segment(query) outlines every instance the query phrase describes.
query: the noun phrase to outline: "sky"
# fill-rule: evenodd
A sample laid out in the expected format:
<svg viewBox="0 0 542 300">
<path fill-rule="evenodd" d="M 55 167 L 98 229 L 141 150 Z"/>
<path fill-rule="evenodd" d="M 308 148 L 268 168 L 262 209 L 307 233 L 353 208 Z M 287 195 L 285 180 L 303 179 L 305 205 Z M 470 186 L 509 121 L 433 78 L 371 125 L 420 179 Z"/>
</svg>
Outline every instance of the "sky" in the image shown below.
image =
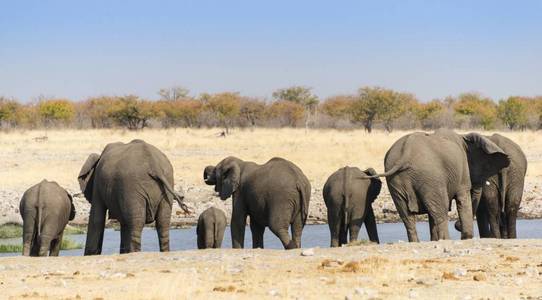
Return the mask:
<svg viewBox="0 0 542 300">
<path fill-rule="evenodd" d="M 423 101 L 475 91 L 498 100 L 511 95 L 542 96 L 542 1 L 281 1 L 124 1 L 118 0 L 98 1 L 16 1 L 0 0 L 0 96 L 13 97 L 21 101 L 31 101 L 39 96 L 62 97 L 80 101 L 92 96 L 133 94 L 156 100 L 160 88 L 179 86 L 188 88 L 192 95 L 207 92 L 235 91 L 247 96 L 271 98 L 273 90 L 295 85 L 310 87 L 321 98 L 341 94 L 354 94 L 361 86 L 379 86 L 416 94 Z"/>
</svg>

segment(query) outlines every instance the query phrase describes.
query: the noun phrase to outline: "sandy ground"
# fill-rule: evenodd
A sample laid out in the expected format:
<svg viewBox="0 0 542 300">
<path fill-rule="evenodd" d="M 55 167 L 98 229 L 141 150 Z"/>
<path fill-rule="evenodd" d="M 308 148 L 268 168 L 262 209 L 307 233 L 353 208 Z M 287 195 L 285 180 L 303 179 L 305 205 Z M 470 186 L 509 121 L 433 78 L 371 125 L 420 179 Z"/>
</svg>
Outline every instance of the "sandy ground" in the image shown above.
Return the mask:
<svg viewBox="0 0 542 300">
<path fill-rule="evenodd" d="M 123 255 L 84 257 L 31 258 L 0 258 L 0 299 L 165 299 L 263 299 L 280 298 L 303 299 L 542 299 L 542 240 L 470 240 L 359 246 L 330 249 L 280 250 L 247 249 L 243 250 L 223 249 L 161 253 L 138 253 Z"/>
<path fill-rule="evenodd" d="M 287 158 L 299 166 L 311 181 L 312 189 L 309 223 L 323 223 L 327 218 L 322 196 L 322 188 L 329 175 L 345 165 L 356 166 L 363 168 L 372 167 L 379 171 L 383 170 L 383 161 L 385 153 L 396 140 L 410 132 L 400 131 L 389 133 L 375 131 L 369 134 L 361 130 L 344 131 L 330 130 L 278 129 L 232 130 L 232 134 L 225 138 L 216 137 L 220 129 L 182 129 L 158 130 L 150 129 L 141 131 L 107 130 L 65 130 L 0 132 L 0 219 L 0 224 L 11 221 L 20 222 L 18 207 L 20 199 L 25 190 L 43 179 L 54 180 L 72 193 L 79 193 L 79 188 L 76 177 L 87 156 L 94 151 L 100 153 L 107 143 L 119 141 L 127 142 L 136 138 L 143 139 L 156 146 L 168 156 L 175 170 L 175 184 L 184 188 L 187 200 L 195 212 L 189 216 L 183 215 L 175 203 L 172 219 L 173 223 L 193 223 L 201 211 L 210 206 L 216 206 L 224 210 L 229 215 L 231 211 L 231 200 L 223 202 L 214 196 L 213 187 L 205 185 L 202 179 L 203 168 L 207 165 L 217 163 L 227 156 L 232 155 L 248 160 L 263 163 L 275 156 Z M 517 142 L 525 152 L 529 163 L 524 197 L 519 215 L 524 218 L 542 217 L 542 140 L 537 132 L 501 132 L 506 136 Z M 382 192 L 373 205 L 378 221 L 395 221 L 399 220 L 384 181 Z M 90 206 L 84 198 L 75 198 L 77 213 L 75 223 L 86 223 Z M 35 138 L 47 136 L 47 140 Z M 489 135 L 493 132 L 483 132 Z"/>
</svg>

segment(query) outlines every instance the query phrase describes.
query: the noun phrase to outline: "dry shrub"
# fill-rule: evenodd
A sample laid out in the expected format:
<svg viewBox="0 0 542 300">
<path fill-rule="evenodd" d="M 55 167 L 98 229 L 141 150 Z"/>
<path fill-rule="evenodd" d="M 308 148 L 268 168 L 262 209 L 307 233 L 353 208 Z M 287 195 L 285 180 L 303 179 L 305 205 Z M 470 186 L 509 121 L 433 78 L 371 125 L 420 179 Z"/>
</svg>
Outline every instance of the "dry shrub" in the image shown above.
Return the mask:
<svg viewBox="0 0 542 300">
<path fill-rule="evenodd" d="M 456 277 L 453 273 L 449 272 L 443 272 L 442 279 L 445 280 L 458 280 L 460 279 Z"/>
<path fill-rule="evenodd" d="M 213 288 L 213 291 L 220 292 L 234 292 L 236 291 L 236 287 L 235 287 L 231 285 L 225 287 L 219 286 Z"/>
</svg>

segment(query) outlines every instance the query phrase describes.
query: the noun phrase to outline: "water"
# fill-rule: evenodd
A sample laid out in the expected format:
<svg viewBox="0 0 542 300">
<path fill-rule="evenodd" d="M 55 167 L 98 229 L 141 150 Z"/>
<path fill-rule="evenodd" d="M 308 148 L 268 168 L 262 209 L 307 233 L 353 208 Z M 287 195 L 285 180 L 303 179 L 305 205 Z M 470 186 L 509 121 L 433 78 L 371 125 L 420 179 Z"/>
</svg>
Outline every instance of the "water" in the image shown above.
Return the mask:
<svg viewBox="0 0 542 300">
<path fill-rule="evenodd" d="M 304 229 L 302 237 L 302 248 L 317 247 L 325 248 L 329 247 L 330 239 L 329 227 L 326 223 L 325 225 L 307 225 Z M 170 245 L 171 251 L 197 249 L 197 241 L 195 227 L 187 229 L 172 229 L 170 232 Z M 401 241 L 407 241 L 406 231 L 402 223 L 377 224 L 379 237 L 381 243 L 391 243 Z M 542 219 L 536 220 L 518 220 L 517 226 L 518 238 L 542 238 Z M 119 252 L 120 238 L 120 232 L 112 229 L 106 229 L 104 236 L 103 254 L 114 254 Z M 158 251 L 158 240 L 156 231 L 151 228 L 145 228 L 143 231 L 142 251 Z M 267 228 L 264 237 L 264 242 L 265 248 L 279 249 L 283 249 L 282 242 L 272 233 Z M 429 225 L 425 222 L 417 222 L 418 237 L 423 241 L 429 240 Z M 231 248 L 230 227 L 226 228 L 223 244 L 223 248 Z M 60 256 L 77 256 L 83 254 L 83 249 L 61 251 Z M 460 233 L 455 230 L 453 226 L 453 222 L 449 222 L 449 231 L 452 239 L 460 239 Z M 247 227 L 245 234 L 245 247 L 249 249 L 252 245 L 250 229 Z M 70 235 L 69 238 L 84 245 L 86 237 L 85 233 L 80 235 Z M 360 239 L 368 240 L 364 226 L 360 232 Z M 2 241 L 2 243 L 22 243 L 20 239 L 11 239 Z M 0 256 L 13 256 L 20 255 L 19 253 L 5 253 Z M 477 236 L 477 229 L 475 223 L 474 231 Z"/>
</svg>

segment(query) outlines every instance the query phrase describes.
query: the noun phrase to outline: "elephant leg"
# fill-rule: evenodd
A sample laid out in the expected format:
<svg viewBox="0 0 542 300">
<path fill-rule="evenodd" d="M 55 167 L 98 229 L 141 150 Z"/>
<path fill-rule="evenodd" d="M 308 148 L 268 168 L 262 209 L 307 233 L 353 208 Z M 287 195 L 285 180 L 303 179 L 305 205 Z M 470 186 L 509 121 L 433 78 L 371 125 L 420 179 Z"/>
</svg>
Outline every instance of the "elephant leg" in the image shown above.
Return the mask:
<svg viewBox="0 0 542 300">
<path fill-rule="evenodd" d="M 244 241 L 246 222 L 247 214 L 246 209 L 244 205 L 240 199 L 233 199 L 233 207 L 231 221 L 231 226 L 232 248 L 244 248 Z"/>
<path fill-rule="evenodd" d="M 161 201 L 158 207 L 158 210 L 156 215 L 155 224 L 158 236 L 160 252 L 166 252 L 170 250 L 170 243 L 169 241 L 171 213 L 172 210 L 171 207 L 167 201 Z"/>
<path fill-rule="evenodd" d="M 223 240 L 224 234 L 224 229 L 222 228 L 220 228 L 216 234 L 217 234 L 216 236 L 214 248 L 221 248 Z M 262 237 L 262 249 L 263 247 L 263 235 Z"/>
<path fill-rule="evenodd" d="M 121 246 L 120 253 L 126 253 L 137 252 L 141 251 L 141 237 L 143 228 L 145 223 L 145 219 L 135 219 L 121 225 Z"/>
<path fill-rule="evenodd" d="M 473 225 L 472 227 L 473 219 L 473 213 L 472 208 L 473 210 L 470 191 L 464 191 L 457 194 L 455 198 L 456 198 L 456 204 L 460 222 L 461 224 L 461 239 L 471 239 L 473 236 Z M 447 230 L 447 223 L 446 225 L 446 232 Z"/>
<path fill-rule="evenodd" d="M 487 213 L 487 221 L 489 224 L 489 232 L 488 237 L 493 238 L 501 238 L 501 226 L 503 225 L 503 221 L 505 221 L 506 220 L 501 220 L 501 215 L 498 210 L 498 208 L 496 208 L 490 207 Z"/>
<path fill-rule="evenodd" d="M 434 219 L 430 214 L 428 214 L 428 218 L 430 230 L 430 235 L 431 241 L 437 241 L 438 239 L 438 229 Z"/>
<path fill-rule="evenodd" d="M 420 242 L 417 234 L 416 225 L 416 219 L 415 215 L 411 213 L 408 209 L 406 201 L 400 200 L 396 194 L 392 193 L 392 198 L 394 202 L 398 212 L 403 222 L 406 229 L 409 242 Z"/>
<path fill-rule="evenodd" d="M 358 240 L 359 232 L 363 223 L 363 220 L 360 218 L 356 220 L 351 220 L 349 226 L 348 231 L 349 229 L 349 243 Z"/>
<path fill-rule="evenodd" d="M 251 228 L 253 248 L 264 248 L 264 241 L 263 237 L 265 229 L 265 227 L 259 225 L 251 219 L 250 224 L 250 228 Z"/>
<path fill-rule="evenodd" d="M 288 226 L 283 227 L 271 226 L 270 225 L 270 230 L 279 238 L 285 249 L 292 249 L 297 248 L 297 246 L 290 238 L 288 230 Z"/>
<path fill-rule="evenodd" d="M 35 218 L 33 217 L 25 217 L 23 225 L 23 256 L 30 256 L 31 254 L 32 247 L 34 246 L 35 242 Z"/>
<path fill-rule="evenodd" d="M 53 242 L 53 238 L 51 235 L 45 234 L 42 233 L 38 238 L 39 240 L 39 251 L 38 255 L 41 256 L 47 256 L 49 253 L 51 246 L 52 240 Z"/>
<path fill-rule="evenodd" d="M 480 238 L 487 238 L 491 237 L 491 230 L 489 226 L 489 215 L 485 206 L 482 201 L 476 213 L 476 216 L 477 222 Z"/>
<path fill-rule="evenodd" d="M 63 237 L 63 233 L 61 233 L 57 238 L 52 241 L 49 256 L 59 256 L 61 245 Z"/>
<path fill-rule="evenodd" d="M 304 226 L 301 215 L 300 213 L 295 219 L 294 217 L 294 221 L 291 225 L 292 239 L 292 241 L 295 246 L 295 248 L 300 248 L 301 246 L 301 241 L 302 233 Z"/>
<path fill-rule="evenodd" d="M 339 234 L 341 230 L 341 218 L 338 211 L 330 207 L 329 209 L 328 207 L 328 224 L 330 232 L 331 241 L 330 242 L 330 247 L 338 247 L 339 245 Z"/>
<path fill-rule="evenodd" d="M 374 213 L 371 205 L 370 204 L 367 208 L 366 213 L 364 220 L 364 222 L 370 241 L 374 242 L 379 243 L 379 239 L 378 234 L 376 221 Z"/>
<path fill-rule="evenodd" d="M 340 221 L 339 240 L 339 247 L 348 243 L 348 232 L 349 224 L 344 223 L 344 219 L 342 216 Z"/>
<path fill-rule="evenodd" d="M 87 234 L 85 247 L 85 251 L 84 255 L 98 255 L 102 253 L 103 238 L 105 226 L 106 216 L 106 207 L 99 199 L 95 199 L 92 203 L 87 228 Z"/>
<path fill-rule="evenodd" d="M 510 239 L 514 239 L 517 238 L 516 226 L 517 214 L 517 210 L 515 209 L 511 209 L 506 214 L 506 234 L 507 234 L 506 238 Z"/>
</svg>

